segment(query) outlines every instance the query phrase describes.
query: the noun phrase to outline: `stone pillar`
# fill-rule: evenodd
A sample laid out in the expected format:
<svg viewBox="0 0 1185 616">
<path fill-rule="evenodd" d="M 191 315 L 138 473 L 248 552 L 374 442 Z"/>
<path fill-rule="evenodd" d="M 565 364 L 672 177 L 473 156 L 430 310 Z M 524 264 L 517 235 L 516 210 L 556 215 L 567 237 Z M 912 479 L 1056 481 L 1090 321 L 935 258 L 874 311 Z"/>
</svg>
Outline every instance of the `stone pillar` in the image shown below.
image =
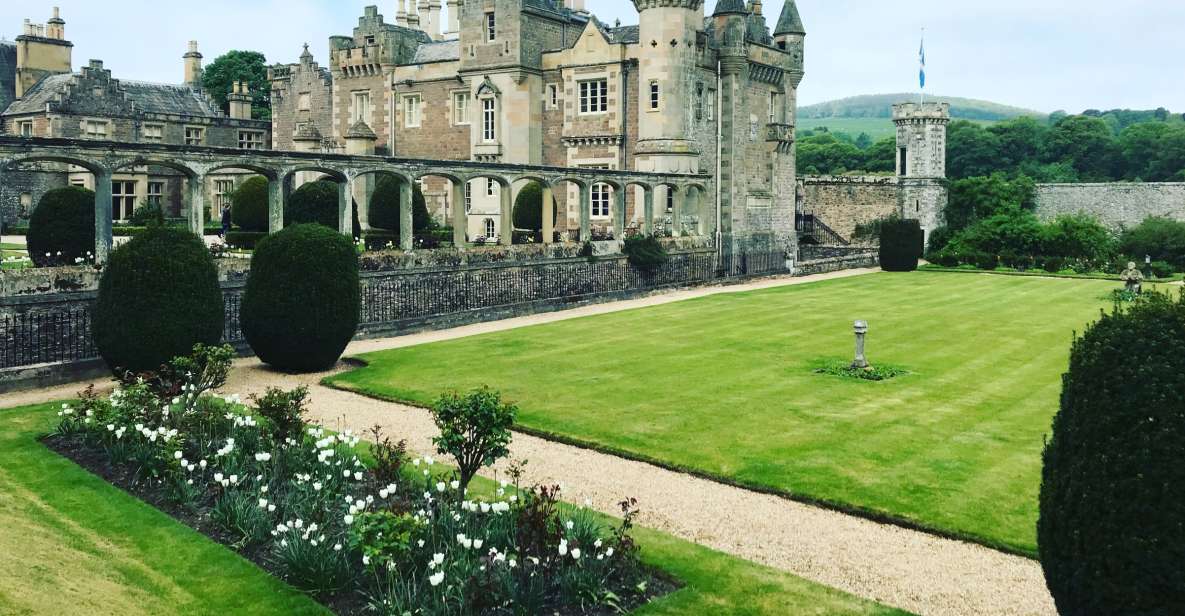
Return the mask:
<svg viewBox="0 0 1185 616">
<path fill-rule="evenodd" d="M 626 192 L 628 187 L 620 190 L 616 189 L 613 190 L 613 209 L 612 213 L 613 223 L 613 231 L 614 239 L 619 242 L 624 240 L 626 212 Z"/>
<path fill-rule="evenodd" d="M 685 206 L 684 201 L 687 197 L 689 189 L 685 187 L 677 188 L 668 185 L 667 190 L 674 193 L 670 200 L 672 204 L 671 220 L 672 228 L 672 237 L 678 237 L 682 235 L 682 225 L 681 221 L 685 211 Z"/>
<path fill-rule="evenodd" d="M 95 220 L 96 240 L 94 253 L 96 263 L 106 263 L 113 245 L 112 214 L 113 205 L 112 198 L 112 172 L 106 169 L 94 174 L 95 186 Z M 191 212 L 195 209 L 191 205 Z"/>
<path fill-rule="evenodd" d="M 354 156 L 374 156 L 377 134 L 363 121 L 359 120 L 351 126 L 345 137 L 347 154 Z M 376 178 L 374 174 L 367 174 L 355 178 L 352 184 L 352 197 L 358 209 L 358 218 L 361 230 L 366 231 L 370 229 L 369 218 L 369 204 L 375 190 Z"/>
<path fill-rule="evenodd" d="M 579 241 L 586 242 L 591 240 L 591 184 L 584 183 L 579 186 Z"/>
<path fill-rule="evenodd" d="M 453 240 L 454 245 L 458 250 L 462 250 L 466 247 L 468 215 L 465 209 L 465 197 L 467 186 L 466 182 L 453 180 L 452 183 L 452 199 L 453 203 L 452 210 Z"/>
<path fill-rule="evenodd" d="M 648 236 L 654 234 L 654 187 L 646 186 L 644 190 L 643 229 L 642 227 L 643 234 Z"/>
<path fill-rule="evenodd" d="M 268 192 L 269 208 L 268 212 L 269 228 L 269 233 L 276 233 L 282 230 L 284 225 L 284 194 L 282 176 L 277 176 L 277 178 L 268 180 Z"/>
<path fill-rule="evenodd" d="M 512 191 L 510 185 L 499 183 L 500 210 L 500 231 L 499 244 L 505 246 L 511 246 L 513 243 L 513 216 Z"/>
<path fill-rule="evenodd" d="M 196 175 L 190 178 L 189 177 L 190 189 L 189 227 L 191 231 L 201 237 L 203 237 L 204 232 L 206 208 L 205 191 L 207 178 L 201 175 Z M 216 215 L 221 217 L 221 211 Z"/>
<path fill-rule="evenodd" d="M 428 17 L 429 23 L 427 27 L 427 31 L 431 38 L 438 41 L 442 39 L 443 28 L 440 23 L 441 5 L 440 0 L 428 0 Z"/>
<path fill-rule="evenodd" d="M 399 214 L 400 217 L 399 242 L 400 250 L 409 251 L 413 249 L 414 237 L 413 202 L 414 194 L 412 183 L 404 178 L 400 178 L 400 187 Z"/>
<path fill-rule="evenodd" d="M 459 27 L 460 7 L 460 0 L 446 0 L 447 13 L 448 23 L 447 34 L 459 34 L 460 26 Z"/>
<path fill-rule="evenodd" d="M 344 178 L 337 183 L 338 195 L 339 232 L 349 237 L 353 238 L 353 224 L 350 187 L 351 182 L 348 178 Z"/>
<path fill-rule="evenodd" d="M 542 240 L 543 244 L 552 244 L 554 240 L 555 202 L 554 201 L 553 190 L 550 184 L 541 184 L 542 188 L 541 193 L 542 197 L 541 206 L 541 218 L 542 224 L 541 228 Z"/>
</svg>

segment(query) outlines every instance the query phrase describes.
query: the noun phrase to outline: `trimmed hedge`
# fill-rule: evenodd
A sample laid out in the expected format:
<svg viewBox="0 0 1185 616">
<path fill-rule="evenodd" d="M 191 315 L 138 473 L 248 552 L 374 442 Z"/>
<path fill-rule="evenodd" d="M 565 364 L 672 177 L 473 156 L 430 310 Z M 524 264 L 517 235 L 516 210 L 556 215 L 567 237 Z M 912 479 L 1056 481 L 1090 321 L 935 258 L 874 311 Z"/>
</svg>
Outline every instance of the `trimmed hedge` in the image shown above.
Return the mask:
<svg viewBox="0 0 1185 616">
<path fill-rule="evenodd" d="M 360 300 L 359 264 L 355 246 L 350 239 L 321 225 L 304 224 L 287 228 L 260 241 L 256 247 L 240 314 L 242 331 L 251 347 L 262 361 L 282 370 L 296 372 L 308 372 L 328 369 L 334 365 L 356 332 L 359 318 Z"/>
<path fill-rule="evenodd" d="M 56 265 L 73 265 L 76 260 L 94 252 L 96 243 L 95 218 L 95 193 L 85 188 L 71 186 L 48 191 L 42 197 L 30 218 L 26 241 L 29 255 L 36 267 L 44 267 Z"/>
<path fill-rule="evenodd" d="M 183 228 L 151 227 L 113 251 L 103 271 L 92 321 L 93 337 L 100 354 L 112 370 L 148 371 L 156 369 L 172 358 L 189 354 L 195 344 L 217 345 L 222 337 L 224 321 L 223 298 L 214 261 L 202 240 Z"/>
<path fill-rule="evenodd" d="M 1060 408 L 1045 450 L 1037 532 L 1040 558 L 1048 585 L 1060 614 L 1093 615 L 1128 614 L 1178 614 L 1185 603 L 1185 493 L 1180 489 L 1185 483 L 1185 347 L 1185 300 L 1152 293 L 1126 309 L 1118 308 L 1104 316 L 1072 344 L 1069 370 L 1064 377 Z"/>
<path fill-rule="evenodd" d="M 291 194 L 286 204 L 284 214 L 284 227 L 302 224 L 317 223 L 334 230 L 338 229 L 338 184 L 327 179 L 305 184 Z M 359 237 L 362 232 L 358 221 L 356 204 L 353 204 L 353 237 Z"/>
<path fill-rule="evenodd" d="M 253 176 L 240 184 L 231 195 L 231 215 L 232 223 L 244 231 L 253 232 L 267 232 L 269 228 L 269 207 L 268 180 L 261 176 Z"/>
<path fill-rule="evenodd" d="M 513 225 L 516 230 L 526 230 L 536 232 L 536 237 L 542 237 L 538 234 L 542 231 L 542 186 L 537 182 L 532 181 L 523 187 L 516 197 L 513 209 Z M 553 226 L 558 216 L 558 209 L 555 205 L 555 200 L 553 194 Z"/>
<path fill-rule="evenodd" d="M 917 269 L 919 258 L 923 255 L 924 239 L 924 233 L 917 220 L 910 220 L 891 218 L 882 221 L 880 232 L 880 263 L 883 270 L 896 272 L 913 271 Z"/>
<path fill-rule="evenodd" d="M 231 231 L 226 234 L 225 241 L 226 245 L 231 247 L 251 250 L 255 248 L 258 242 L 268 235 L 267 231 L 262 232 L 252 231 Z"/>
<path fill-rule="evenodd" d="M 669 261 L 669 254 L 656 236 L 635 235 L 626 238 L 623 243 L 622 251 L 631 266 L 643 272 L 653 272 Z"/>
<path fill-rule="evenodd" d="M 382 175 L 378 180 L 370 202 L 368 220 L 372 227 L 393 232 L 398 236 L 400 228 L 400 218 L 399 213 L 401 180 L 391 175 Z M 412 203 L 413 231 L 417 235 L 431 227 L 432 220 L 427 208 L 424 196 L 418 184 L 412 183 Z"/>
</svg>

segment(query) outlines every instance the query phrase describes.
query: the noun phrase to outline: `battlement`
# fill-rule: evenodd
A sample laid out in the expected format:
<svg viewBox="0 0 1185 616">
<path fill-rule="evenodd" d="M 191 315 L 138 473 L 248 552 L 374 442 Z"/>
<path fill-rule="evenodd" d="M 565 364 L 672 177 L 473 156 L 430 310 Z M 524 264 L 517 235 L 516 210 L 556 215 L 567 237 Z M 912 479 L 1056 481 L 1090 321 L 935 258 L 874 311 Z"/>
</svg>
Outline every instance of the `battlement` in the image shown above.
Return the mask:
<svg viewBox="0 0 1185 616">
<path fill-rule="evenodd" d="M 950 104 L 946 102 L 928 102 L 926 103 L 899 103 L 892 106 L 892 115 L 894 122 L 917 120 L 929 120 L 950 121 Z"/>
</svg>

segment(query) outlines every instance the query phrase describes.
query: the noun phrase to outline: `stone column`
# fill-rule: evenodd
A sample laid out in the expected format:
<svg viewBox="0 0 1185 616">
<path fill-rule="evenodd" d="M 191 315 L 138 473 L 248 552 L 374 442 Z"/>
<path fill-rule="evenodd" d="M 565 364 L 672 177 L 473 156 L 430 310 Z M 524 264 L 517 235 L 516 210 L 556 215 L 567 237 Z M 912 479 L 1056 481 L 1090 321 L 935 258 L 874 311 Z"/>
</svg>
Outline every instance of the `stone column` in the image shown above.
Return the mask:
<svg viewBox="0 0 1185 616">
<path fill-rule="evenodd" d="M 672 237 L 678 237 L 682 235 L 682 226 L 681 222 L 685 209 L 684 199 L 686 199 L 689 189 L 685 187 L 677 188 L 668 185 L 667 190 L 674 193 L 671 198 L 672 208 L 671 217 L 672 223 Z"/>
<path fill-rule="evenodd" d="M 269 233 L 277 233 L 283 229 L 284 223 L 284 194 L 282 176 L 278 175 L 275 179 L 268 179 L 268 194 L 269 208 L 268 213 L 269 229 Z"/>
<path fill-rule="evenodd" d="M 550 184 L 541 184 L 542 188 L 541 216 L 542 224 L 541 228 L 542 240 L 543 244 L 551 244 L 554 240 L 554 231 L 555 205 L 554 201 L 553 190 Z"/>
<path fill-rule="evenodd" d="M 95 219 L 96 241 L 94 253 L 96 263 L 106 263 L 113 245 L 112 212 L 113 207 L 112 196 L 112 172 L 105 169 L 94 174 L 95 186 Z M 196 208 L 191 207 L 191 212 Z"/>
<path fill-rule="evenodd" d="M 373 156 L 375 152 L 376 135 L 366 122 L 360 120 L 351 126 L 346 135 L 346 153 L 353 156 Z M 365 231 L 370 229 L 369 218 L 369 204 L 376 185 L 376 178 L 373 173 L 356 177 L 352 183 L 352 197 L 358 209 L 358 218 L 361 230 Z"/>
<path fill-rule="evenodd" d="M 579 186 L 579 240 L 583 242 L 591 241 L 591 184 L 584 183 Z"/>
<path fill-rule="evenodd" d="M 349 237 L 353 238 L 353 222 L 351 202 L 350 186 L 351 182 L 348 178 L 344 178 L 337 183 L 338 195 L 339 232 Z"/>
<path fill-rule="evenodd" d="M 196 175 L 190 178 L 190 195 L 189 225 L 191 231 L 202 238 L 204 234 L 206 201 L 205 203 L 205 186 L 207 178 L 201 175 Z M 216 215 L 221 216 L 221 211 Z"/>
<path fill-rule="evenodd" d="M 399 214 L 400 218 L 399 241 L 400 249 L 406 251 L 413 250 L 414 234 L 413 207 L 413 191 L 412 184 L 408 179 L 400 178 L 400 191 Z"/>
<path fill-rule="evenodd" d="M 505 246 L 511 246 L 513 243 L 513 209 L 511 196 L 512 192 L 510 185 L 499 183 L 500 211 L 500 231 L 499 244 Z"/>
<path fill-rule="evenodd" d="M 614 239 L 619 242 L 624 240 L 626 212 L 626 192 L 628 187 L 620 190 L 616 189 L 613 190 L 613 209 L 612 213 L 613 221 L 613 229 Z"/>
<path fill-rule="evenodd" d="M 452 199 L 453 203 L 452 210 L 453 240 L 454 245 L 458 250 L 462 250 L 466 248 L 467 225 L 468 217 L 465 207 L 465 197 L 467 186 L 467 182 L 454 180 L 452 183 Z"/>
<path fill-rule="evenodd" d="M 644 235 L 652 235 L 654 232 L 654 187 L 646 186 L 644 190 L 643 226 L 642 230 Z"/>
</svg>

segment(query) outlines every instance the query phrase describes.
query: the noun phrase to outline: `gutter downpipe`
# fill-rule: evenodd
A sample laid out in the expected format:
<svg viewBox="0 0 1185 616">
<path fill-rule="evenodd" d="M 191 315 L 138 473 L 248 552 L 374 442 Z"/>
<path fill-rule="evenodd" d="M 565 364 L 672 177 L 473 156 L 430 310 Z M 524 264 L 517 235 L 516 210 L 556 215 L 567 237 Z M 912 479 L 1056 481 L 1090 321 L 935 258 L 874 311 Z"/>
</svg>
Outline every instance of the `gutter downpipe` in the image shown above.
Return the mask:
<svg viewBox="0 0 1185 616">
<path fill-rule="evenodd" d="M 722 116 L 724 112 L 722 105 L 723 83 L 721 75 L 721 63 L 718 58 L 716 76 L 716 93 L 717 99 L 715 103 L 716 109 L 715 119 L 716 125 L 716 151 L 715 214 L 716 218 L 715 229 L 715 241 L 717 250 L 718 260 L 723 257 L 722 248 L 722 233 L 721 229 L 722 215 L 722 184 L 721 179 L 722 137 Z"/>
</svg>

